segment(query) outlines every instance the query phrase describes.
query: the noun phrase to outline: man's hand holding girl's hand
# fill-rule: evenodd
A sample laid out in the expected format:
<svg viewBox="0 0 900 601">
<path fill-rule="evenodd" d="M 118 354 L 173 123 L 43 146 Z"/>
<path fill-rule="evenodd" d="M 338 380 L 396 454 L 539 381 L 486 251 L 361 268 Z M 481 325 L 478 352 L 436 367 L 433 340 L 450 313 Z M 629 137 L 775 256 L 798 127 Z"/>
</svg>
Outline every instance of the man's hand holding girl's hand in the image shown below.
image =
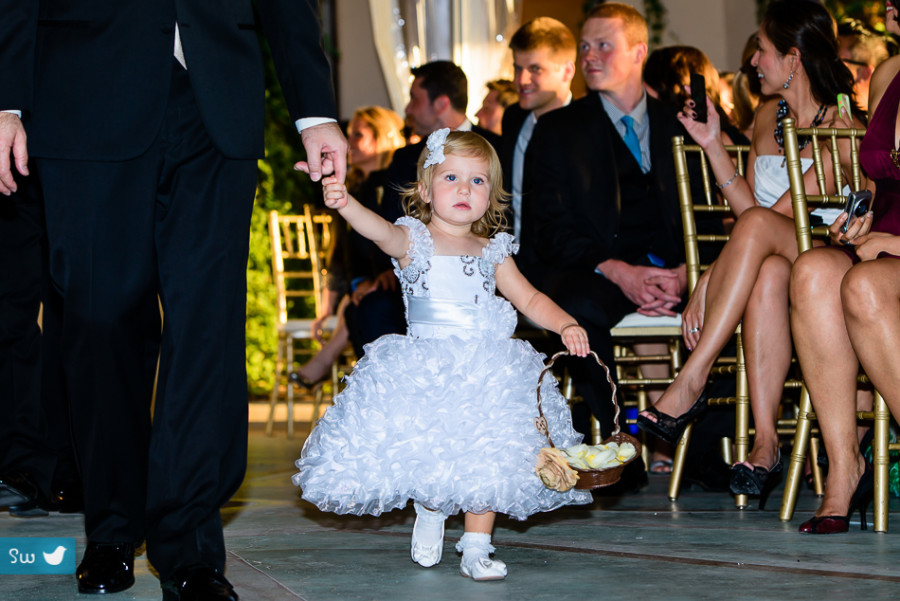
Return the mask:
<svg viewBox="0 0 900 601">
<path fill-rule="evenodd" d="M 345 207 L 348 202 L 348 193 L 345 184 L 339 182 L 337 177 L 333 176 L 329 176 L 322 179 L 323 187 L 324 200 L 326 207 L 334 209 L 340 209 Z"/>
<path fill-rule="evenodd" d="M 568 351 L 573 354 L 580 357 L 586 357 L 590 351 L 590 348 L 587 334 L 585 330 L 576 324 L 568 324 L 561 329 L 560 334 L 563 342 Z"/>
</svg>

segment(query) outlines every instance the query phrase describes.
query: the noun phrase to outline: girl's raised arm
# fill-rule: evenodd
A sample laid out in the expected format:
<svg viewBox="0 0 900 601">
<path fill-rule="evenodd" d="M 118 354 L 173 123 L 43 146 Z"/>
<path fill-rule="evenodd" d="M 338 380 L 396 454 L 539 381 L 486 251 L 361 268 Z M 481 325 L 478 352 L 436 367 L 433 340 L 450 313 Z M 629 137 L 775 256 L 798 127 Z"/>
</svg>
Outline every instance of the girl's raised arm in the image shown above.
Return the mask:
<svg viewBox="0 0 900 601">
<path fill-rule="evenodd" d="M 406 255 L 409 245 L 408 233 L 406 228 L 392 224 L 377 214 L 362 205 L 349 194 L 345 185 L 338 181 L 336 177 L 331 176 L 322 179 L 324 197 L 326 206 L 337 210 L 353 229 L 363 236 L 373 241 L 383 251 L 392 258 L 401 259 Z"/>
</svg>

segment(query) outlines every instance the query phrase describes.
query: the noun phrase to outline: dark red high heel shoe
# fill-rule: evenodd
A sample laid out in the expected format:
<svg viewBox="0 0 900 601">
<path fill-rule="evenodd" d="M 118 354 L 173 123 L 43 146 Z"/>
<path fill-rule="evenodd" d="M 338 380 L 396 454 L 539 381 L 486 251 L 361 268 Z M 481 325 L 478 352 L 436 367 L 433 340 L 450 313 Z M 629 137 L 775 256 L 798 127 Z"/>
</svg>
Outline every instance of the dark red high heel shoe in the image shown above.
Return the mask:
<svg viewBox="0 0 900 601">
<path fill-rule="evenodd" d="M 848 532 L 850 517 L 857 508 L 860 512 L 861 530 L 867 530 L 867 523 L 865 511 L 866 507 L 873 496 L 874 482 L 874 470 L 871 464 L 866 460 L 865 470 L 851 498 L 847 515 L 843 516 L 835 515 L 814 517 L 800 525 L 799 532 L 814 534 L 830 534 Z"/>
</svg>

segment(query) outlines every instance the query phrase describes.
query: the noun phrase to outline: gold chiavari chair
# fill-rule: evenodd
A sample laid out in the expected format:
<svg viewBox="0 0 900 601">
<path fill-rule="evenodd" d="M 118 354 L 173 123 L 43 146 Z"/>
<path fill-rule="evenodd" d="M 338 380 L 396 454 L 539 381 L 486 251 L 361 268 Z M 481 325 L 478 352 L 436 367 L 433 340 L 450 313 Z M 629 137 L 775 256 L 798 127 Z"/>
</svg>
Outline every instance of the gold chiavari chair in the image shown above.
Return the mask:
<svg viewBox="0 0 900 601">
<path fill-rule="evenodd" d="M 701 214 L 726 216 L 733 215 L 730 207 L 720 200 L 714 189 L 707 158 L 699 145 L 685 145 L 683 136 L 676 136 L 671 140 L 675 165 L 677 189 L 679 197 L 684 234 L 688 289 L 693 292 L 701 274 L 708 266 L 701 263 L 700 242 L 723 245 L 730 237 L 725 234 L 698 234 L 696 217 Z M 746 460 L 750 446 L 750 417 L 748 384 L 739 324 L 735 332 L 736 346 L 736 358 L 721 357 L 711 372 L 711 377 L 734 377 L 736 381 L 735 397 L 709 398 L 709 406 L 734 405 L 736 410 L 735 434 L 733 456 L 724 458 L 728 462 Z M 668 492 L 669 500 L 676 501 L 679 495 L 685 460 L 693 427 L 693 423 L 686 428 L 677 446 Z M 704 197 L 698 202 L 693 198 L 688 165 L 688 155 L 696 155 L 700 166 L 699 170 Z M 738 171 L 743 177 L 749 146 L 728 146 L 727 149 L 734 159 Z M 738 495 L 735 504 L 741 508 L 746 507 L 749 501 L 745 495 Z"/>
<path fill-rule="evenodd" d="M 810 227 L 809 205 L 839 208 L 844 207 L 849 189 L 860 190 L 862 176 L 859 164 L 858 141 L 866 134 L 864 129 L 842 128 L 796 128 L 794 119 L 784 119 L 784 148 L 791 189 L 793 211 L 799 252 L 804 252 L 813 247 L 813 236 L 828 236 L 828 225 Z M 873 457 L 875 484 L 874 503 L 874 531 L 886 533 L 888 525 L 889 471 L 889 452 L 900 449 L 900 444 L 889 444 L 890 415 L 882 396 L 875 390 L 874 408 L 873 412 L 857 412 L 857 420 L 873 420 Z M 790 521 L 795 505 L 813 421 L 815 417 L 805 385 L 802 390 L 798 420 L 786 480 L 780 516 L 781 521 Z M 809 137 L 819 194 L 808 194 L 805 185 L 798 141 L 799 136 Z M 825 163 L 822 152 L 823 143 L 828 145 L 832 160 L 831 165 L 836 193 L 831 195 L 821 193 L 826 189 Z M 839 140 L 849 140 L 851 171 L 845 188 L 845 175 L 842 170 Z M 864 384 L 868 380 L 862 374 L 858 380 Z"/>
<path fill-rule="evenodd" d="M 639 413 L 649 406 L 648 389 L 663 387 L 671 383 L 683 362 L 683 346 L 681 342 L 681 320 L 680 315 L 676 317 L 651 317 L 633 313 L 626 316 L 611 329 L 611 334 L 614 345 L 614 354 L 616 358 L 617 386 L 621 397 L 625 397 L 626 393 L 634 392 L 634 399 L 621 398 L 623 406 L 629 407 L 636 406 Z M 668 367 L 668 377 L 645 377 L 644 370 L 647 365 L 663 364 Z M 592 437 L 596 445 L 602 438 L 597 420 L 592 419 Z M 646 466 L 651 465 L 648 445 L 642 444 L 642 457 Z"/>
<path fill-rule="evenodd" d="M 308 355 L 315 351 L 312 327 L 313 318 L 292 318 L 294 314 L 307 314 L 311 311 L 318 313 L 322 306 L 324 291 L 325 262 L 332 245 L 332 217 L 327 211 L 316 209 L 307 204 L 300 215 L 283 215 L 274 210 L 269 213 L 269 228 L 278 317 L 277 328 L 277 354 L 266 431 L 267 435 L 272 435 L 276 406 L 283 390 L 287 406 L 287 436 L 293 438 L 295 391 L 288 377 L 294 367 L 297 352 Z M 325 391 L 321 382 L 313 390 L 312 423 L 316 422 Z M 331 392 L 337 391 L 337 365 L 332 365 Z M 331 318 L 325 325 L 326 332 L 334 328 L 337 318 Z M 295 349 L 295 342 L 306 341 L 306 350 Z"/>
</svg>

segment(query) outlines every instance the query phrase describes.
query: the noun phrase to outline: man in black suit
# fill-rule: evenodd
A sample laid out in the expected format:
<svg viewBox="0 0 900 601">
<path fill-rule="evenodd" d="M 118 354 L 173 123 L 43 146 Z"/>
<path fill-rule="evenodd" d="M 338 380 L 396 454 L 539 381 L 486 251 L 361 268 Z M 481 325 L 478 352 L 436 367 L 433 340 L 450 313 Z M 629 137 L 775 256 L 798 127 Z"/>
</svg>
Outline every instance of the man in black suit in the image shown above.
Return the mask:
<svg viewBox="0 0 900 601">
<path fill-rule="evenodd" d="M 219 509 L 240 486 L 246 465 L 247 411 L 244 336 L 248 232 L 257 174 L 256 160 L 263 156 L 264 82 L 253 2 L 236 0 L 213 10 L 203 0 L 37 1 L 25 3 L 3 0 L 0 40 L 0 192 L 14 191 L 7 152 L 12 148 L 18 172 L 28 174 L 28 152 L 37 160 L 45 199 L 52 279 L 64 298 L 62 354 L 73 418 L 73 432 L 84 483 L 87 548 L 76 575 L 82 593 L 112 593 L 132 586 L 134 547 L 146 538 L 148 558 L 159 573 L 165 599 L 237 599 L 224 575 L 225 549 Z M 292 118 L 296 121 L 309 160 L 296 165 L 317 180 L 332 169 L 342 181 L 346 170 L 346 142 L 337 124 L 329 67 L 322 50 L 315 2 L 276 0 L 257 4 Z M 151 401 L 158 361 L 158 378 L 151 430 Z"/>
<path fill-rule="evenodd" d="M 541 288 L 544 278 L 542 265 L 536 254 L 533 225 L 522 221 L 522 204 L 530 201 L 531 185 L 525 165 L 535 125 L 539 117 L 548 112 L 569 104 L 572 99 L 570 87 L 575 73 L 576 43 L 571 31 L 562 23 L 550 17 L 539 17 L 521 26 L 510 39 L 514 65 L 514 83 L 520 100 L 504 111 L 500 157 L 504 175 L 504 187 L 511 195 L 511 230 L 521 247 L 516 263 L 524 275 L 537 287 Z"/>
<path fill-rule="evenodd" d="M 540 118 L 533 137 L 534 155 L 530 165 L 535 189 L 534 202 L 525 204 L 525 219 L 536 224 L 537 248 L 554 279 L 546 284 L 551 296 L 588 330 L 591 346 L 611 368 L 614 364 L 610 330 L 624 315 L 636 311 L 649 315 L 671 315 L 686 290 L 686 274 L 683 259 L 682 235 L 670 137 L 684 134 L 672 111 L 645 94 L 641 82 L 642 66 L 647 53 L 647 24 L 641 15 L 627 4 L 605 3 L 591 11 L 581 31 L 580 63 L 589 91 L 587 96 Z M 610 393 L 602 368 L 590 361 L 574 361 L 569 367 L 577 388 L 601 423 L 604 437 L 613 429 Z"/>
</svg>

